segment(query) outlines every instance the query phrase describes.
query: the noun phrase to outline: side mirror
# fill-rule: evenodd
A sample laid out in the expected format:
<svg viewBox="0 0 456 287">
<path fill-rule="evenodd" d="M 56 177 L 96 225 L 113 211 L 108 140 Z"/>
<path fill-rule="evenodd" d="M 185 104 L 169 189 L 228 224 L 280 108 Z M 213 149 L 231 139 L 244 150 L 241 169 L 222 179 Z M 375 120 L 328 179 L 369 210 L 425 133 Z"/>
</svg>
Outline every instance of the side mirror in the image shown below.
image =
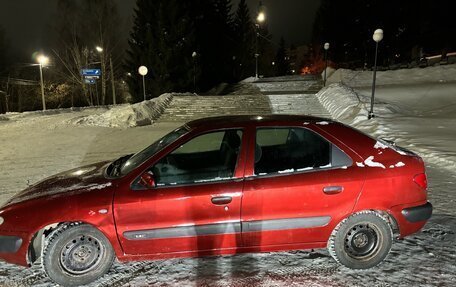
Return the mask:
<svg viewBox="0 0 456 287">
<path fill-rule="evenodd" d="M 137 184 L 145 188 L 150 189 L 155 187 L 155 183 L 154 176 L 152 172 L 153 171 L 147 171 L 141 175 Z"/>
</svg>

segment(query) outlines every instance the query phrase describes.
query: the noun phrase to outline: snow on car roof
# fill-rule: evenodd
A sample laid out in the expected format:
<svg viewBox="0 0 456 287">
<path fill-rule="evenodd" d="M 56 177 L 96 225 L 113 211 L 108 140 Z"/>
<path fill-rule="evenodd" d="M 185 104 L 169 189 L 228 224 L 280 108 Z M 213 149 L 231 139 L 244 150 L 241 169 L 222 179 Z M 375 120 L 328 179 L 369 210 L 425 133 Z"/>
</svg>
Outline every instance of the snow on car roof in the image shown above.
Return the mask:
<svg viewBox="0 0 456 287">
<path fill-rule="evenodd" d="M 266 115 L 233 115 L 212 117 L 199 119 L 186 123 L 190 127 L 196 127 L 206 125 L 225 125 L 229 123 L 233 125 L 247 124 L 255 122 L 269 123 L 279 121 L 284 122 L 288 121 L 293 122 L 305 121 L 314 122 L 325 122 L 332 123 L 333 121 L 329 119 L 311 116 L 303 115 L 297 115 L 270 114 Z"/>
</svg>

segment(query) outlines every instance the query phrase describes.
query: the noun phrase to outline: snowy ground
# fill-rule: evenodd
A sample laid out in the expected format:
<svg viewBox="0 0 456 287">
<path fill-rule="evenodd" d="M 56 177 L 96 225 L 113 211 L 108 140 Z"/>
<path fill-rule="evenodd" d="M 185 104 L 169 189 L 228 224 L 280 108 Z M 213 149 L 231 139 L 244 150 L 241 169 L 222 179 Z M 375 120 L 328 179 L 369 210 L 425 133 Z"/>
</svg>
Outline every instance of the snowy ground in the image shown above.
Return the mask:
<svg viewBox="0 0 456 287">
<path fill-rule="evenodd" d="M 325 250 L 255 254 L 194 259 L 177 259 L 149 262 L 139 262 L 124 264 L 117 263 L 108 274 L 91 286 L 413 286 L 453 286 L 456 281 L 456 218 L 454 186 L 456 182 L 455 155 L 454 111 L 450 108 L 455 102 L 450 94 L 442 93 L 438 100 L 436 94 L 443 89 L 455 91 L 451 84 L 435 82 L 437 88 L 429 90 L 429 83 L 405 95 L 413 86 L 403 87 L 403 93 L 385 91 L 383 97 L 379 91 L 378 117 L 373 120 L 367 121 L 367 101 L 365 97 L 368 75 L 361 75 L 367 80 L 355 90 L 339 84 L 332 85 L 317 95 L 318 101 L 304 101 L 306 111 L 325 109 L 329 115 L 374 135 L 395 139 L 400 144 L 419 152 L 428 163 L 429 193 L 435 208 L 433 217 L 421 232 L 395 243 L 387 260 L 377 267 L 364 271 L 354 271 L 337 265 Z M 116 157 L 139 149 L 175 127 L 178 123 L 159 122 L 152 125 L 124 129 L 82 125 L 74 125 L 74 120 L 82 117 L 102 114 L 107 110 L 89 109 L 77 112 L 62 112 L 54 115 L 24 114 L 7 116 L 8 120 L 0 120 L 0 171 L 0 201 L 4 201 L 15 192 L 25 187 L 28 179 L 33 182 L 51 174 L 83 164 Z M 0 286 L 48 286 L 52 285 L 38 266 L 27 269 L 0 262 Z M 288 101 L 286 83 L 279 81 L 277 85 L 266 88 L 276 91 L 283 90 L 283 101 Z M 432 115 L 431 108 L 441 108 L 443 112 Z M 418 100 L 418 95 L 425 90 L 431 91 Z M 447 126 L 447 130 L 438 127 Z"/>
<path fill-rule="evenodd" d="M 126 129 L 102 127 L 94 125 L 83 125 L 70 123 L 82 118 L 95 116 L 100 117 L 108 111 L 103 108 L 100 109 L 89 109 L 81 111 L 65 111 L 52 115 L 43 115 L 39 113 L 32 113 L 25 115 L 10 115 L 8 121 L 0 121 L 0 168 L 2 172 L 0 178 L 0 205 L 14 194 L 31 184 L 54 174 L 80 166 L 105 160 L 114 159 L 120 156 L 138 151 L 173 129 L 180 125 L 180 123 L 162 123 L 152 126 L 144 126 Z"/>
</svg>

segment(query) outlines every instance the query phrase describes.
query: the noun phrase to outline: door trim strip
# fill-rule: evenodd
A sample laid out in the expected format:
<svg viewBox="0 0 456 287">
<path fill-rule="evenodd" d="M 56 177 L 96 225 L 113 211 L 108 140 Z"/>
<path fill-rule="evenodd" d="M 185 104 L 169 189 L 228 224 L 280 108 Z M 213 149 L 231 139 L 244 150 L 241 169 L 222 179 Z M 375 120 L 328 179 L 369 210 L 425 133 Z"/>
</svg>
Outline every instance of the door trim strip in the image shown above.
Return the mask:
<svg viewBox="0 0 456 287">
<path fill-rule="evenodd" d="M 158 239 L 168 238 L 189 237 L 220 234 L 241 233 L 241 226 L 239 222 L 230 222 L 228 223 L 222 223 L 202 225 L 194 226 L 196 225 L 179 227 L 165 228 L 153 229 L 134 231 L 128 231 L 123 233 L 124 237 L 129 240 L 135 240 Z"/>
<path fill-rule="evenodd" d="M 270 231 L 296 229 L 321 227 L 325 226 L 330 222 L 331 218 L 330 216 L 318 216 L 316 217 L 294 218 L 250 221 L 242 222 L 228 222 L 212 224 L 200 225 L 182 226 L 169 228 L 149 229 L 145 230 L 129 231 L 123 233 L 123 237 L 129 240 L 138 240 L 159 239 L 170 238 L 191 237 L 208 235 L 227 234 L 231 234 L 243 232 L 251 232 Z"/>
<path fill-rule="evenodd" d="M 252 221 L 242 222 L 242 232 L 249 232 L 270 231 L 279 230 L 294 229 L 307 228 L 322 227 L 326 225 L 330 222 L 331 218 L 330 216 L 320 216 L 316 217 L 296 218 L 265 220 Z"/>
</svg>

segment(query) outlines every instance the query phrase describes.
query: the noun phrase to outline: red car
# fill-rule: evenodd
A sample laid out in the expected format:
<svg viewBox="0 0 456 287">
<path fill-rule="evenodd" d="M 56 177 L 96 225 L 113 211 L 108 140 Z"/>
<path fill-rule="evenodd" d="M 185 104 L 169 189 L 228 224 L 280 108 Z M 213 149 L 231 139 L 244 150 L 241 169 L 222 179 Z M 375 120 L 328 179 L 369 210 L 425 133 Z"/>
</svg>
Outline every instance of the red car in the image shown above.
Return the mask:
<svg viewBox="0 0 456 287">
<path fill-rule="evenodd" d="M 304 249 L 327 247 L 334 259 L 347 267 L 361 269 L 373 267 L 386 257 L 392 245 L 393 236 L 403 237 L 420 230 L 431 216 L 432 206 L 427 200 L 427 184 L 423 160 L 415 154 L 386 141 L 379 141 L 340 123 L 325 119 L 302 116 L 271 115 L 267 116 L 226 116 L 193 121 L 168 134 L 139 153 L 65 172 L 44 180 L 14 196 L 0 210 L 0 259 L 28 267 L 41 256 L 44 269 L 53 281 L 68 286 L 85 284 L 96 279 L 109 270 L 114 259 L 122 261 Z"/>
</svg>

